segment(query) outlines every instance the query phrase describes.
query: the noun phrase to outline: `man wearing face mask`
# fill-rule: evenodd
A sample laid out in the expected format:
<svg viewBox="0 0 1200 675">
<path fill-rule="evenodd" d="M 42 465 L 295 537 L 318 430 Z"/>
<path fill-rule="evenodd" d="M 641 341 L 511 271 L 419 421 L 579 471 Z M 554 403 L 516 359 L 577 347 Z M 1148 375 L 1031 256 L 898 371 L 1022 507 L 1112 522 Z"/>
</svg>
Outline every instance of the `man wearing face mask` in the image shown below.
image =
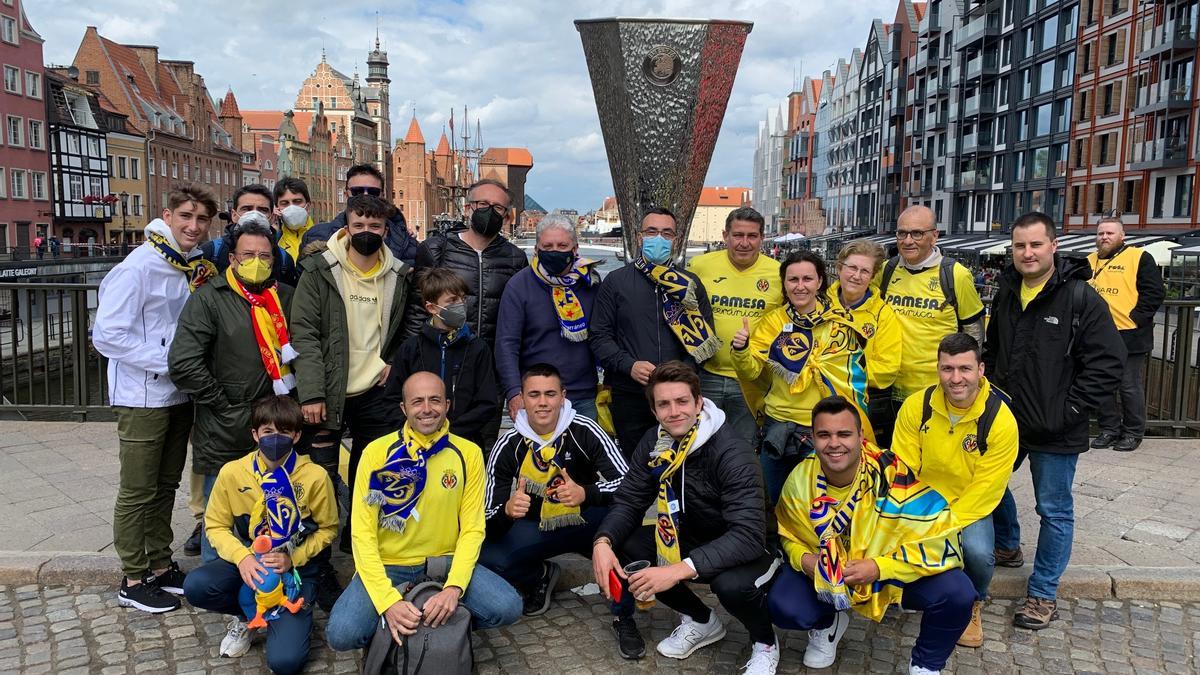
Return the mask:
<svg viewBox="0 0 1200 675">
<path fill-rule="evenodd" d="M 272 230 L 260 222 L 242 223 L 230 236 L 231 245 L 225 269 L 193 294 L 182 312 L 169 355 L 170 376 L 180 390 L 191 395 L 195 405 L 195 422 L 192 435 L 192 472 L 203 477 L 203 493 L 206 500 L 223 465 L 251 451 L 255 445 L 249 429 L 253 402 L 269 394 L 287 395 L 295 386 L 294 365 L 296 353 L 290 343 L 289 322 L 293 288 L 270 278 L 276 248 Z M 201 549 L 205 562 L 216 560 L 216 552 L 205 538 L 201 537 Z"/>
<path fill-rule="evenodd" d="M 579 259 L 575 225 L 566 215 L 550 214 L 539 221 L 536 231 L 536 249 L 531 265 L 514 275 L 505 288 L 501 299 L 496 342 L 496 366 L 510 415 L 514 420 L 524 405 L 522 397 L 522 374 L 533 365 L 547 363 L 555 364 L 574 411 L 578 414 L 596 419 L 597 368 L 587 342 L 594 301 L 601 280 L 591 260 Z"/>
<path fill-rule="evenodd" d="M 305 182 L 297 177 L 286 176 L 276 182 L 273 188 L 276 215 L 280 224 L 279 247 L 283 249 L 295 260 L 299 260 L 302 240 L 305 234 L 314 227 L 314 222 L 308 210 L 311 200 L 309 191 Z"/>
<path fill-rule="evenodd" d="M 272 242 L 276 249 L 271 270 L 272 278 L 294 287 L 298 280 L 298 270 L 295 256 L 288 252 L 276 243 L 279 236 L 276 227 L 277 218 L 275 197 L 268 188 L 260 184 L 252 184 L 241 187 L 234 193 L 232 201 L 233 207 L 228 215 L 230 222 L 226 229 L 224 236 L 210 240 L 201 245 L 200 250 L 204 258 L 212 262 L 220 273 L 224 273 L 229 265 L 229 253 L 233 248 L 231 238 L 239 224 L 257 224 L 272 230 Z"/>
<path fill-rule="evenodd" d="M 346 187 L 344 193 L 346 201 L 355 196 L 364 195 L 387 201 L 388 196 L 384 188 L 384 176 L 374 165 L 368 163 L 353 165 L 346 171 Z M 388 225 L 385 243 L 395 258 L 409 266 L 413 266 L 417 251 L 417 243 L 408 228 L 403 215 L 399 210 L 394 210 L 388 218 Z M 300 251 L 308 251 L 313 243 L 327 241 L 338 230 L 346 227 L 349 219 L 349 210 L 339 213 L 332 221 L 313 226 L 303 234 L 300 247 Z"/>
<path fill-rule="evenodd" d="M 608 275 L 600 287 L 589 328 L 589 342 L 592 352 L 605 369 L 607 382 L 611 384 L 613 397 L 610 409 L 622 451 L 628 457 L 644 434 L 658 424 L 642 391 L 656 366 L 669 361 L 681 361 L 694 368 L 716 354 L 721 344 L 713 328 L 713 314 L 709 297 L 702 282 L 693 274 L 676 265 L 671 256 L 672 243 L 679 232 L 674 214 L 664 208 L 653 208 L 642 217 L 639 235 L 640 248 L 632 262 Z"/>
</svg>

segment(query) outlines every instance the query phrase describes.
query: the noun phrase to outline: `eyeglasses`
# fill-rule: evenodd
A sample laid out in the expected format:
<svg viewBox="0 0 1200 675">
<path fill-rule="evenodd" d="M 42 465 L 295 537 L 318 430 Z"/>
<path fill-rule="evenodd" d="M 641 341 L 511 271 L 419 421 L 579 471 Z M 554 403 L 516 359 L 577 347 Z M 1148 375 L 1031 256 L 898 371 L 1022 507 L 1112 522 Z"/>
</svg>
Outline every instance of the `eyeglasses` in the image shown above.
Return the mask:
<svg viewBox="0 0 1200 675">
<path fill-rule="evenodd" d="M 476 200 L 469 203 L 475 210 L 491 209 L 500 216 L 505 216 L 509 209 L 508 205 L 498 204 L 482 200 Z"/>
<path fill-rule="evenodd" d="M 270 207 L 257 207 L 248 205 L 237 208 L 237 213 L 244 214 L 256 211 L 264 215 L 272 215 L 273 211 Z"/>
<path fill-rule="evenodd" d="M 380 197 L 382 194 L 382 188 L 377 187 L 359 186 L 347 188 L 352 196 L 360 196 L 366 194 L 375 197 Z"/>
<path fill-rule="evenodd" d="M 840 263 L 839 266 L 841 270 L 847 272 L 851 277 L 870 276 L 874 273 L 872 269 L 866 268 L 844 263 Z"/>
<path fill-rule="evenodd" d="M 240 262 L 245 262 L 255 258 L 264 262 L 269 263 L 273 262 L 273 254 L 268 252 L 241 252 L 243 253 L 235 252 L 232 255 Z"/>
<path fill-rule="evenodd" d="M 674 239 L 676 235 L 676 231 L 672 229 L 665 229 L 661 230 L 656 228 L 648 228 L 641 230 L 641 235 L 648 237 L 662 236 L 664 238 L 670 240 Z"/>
<path fill-rule="evenodd" d="M 898 230 L 896 233 L 896 240 L 901 241 L 910 238 L 915 242 L 921 241 L 929 234 L 936 231 L 936 227 L 931 229 L 921 230 Z"/>
</svg>

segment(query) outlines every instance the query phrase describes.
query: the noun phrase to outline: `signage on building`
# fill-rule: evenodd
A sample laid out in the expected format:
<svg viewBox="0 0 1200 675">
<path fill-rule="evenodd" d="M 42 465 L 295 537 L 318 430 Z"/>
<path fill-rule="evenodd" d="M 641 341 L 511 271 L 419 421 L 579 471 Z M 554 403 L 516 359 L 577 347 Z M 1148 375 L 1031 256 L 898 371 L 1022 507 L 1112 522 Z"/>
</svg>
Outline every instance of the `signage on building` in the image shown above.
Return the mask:
<svg viewBox="0 0 1200 675">
<path fill-rule="evenodd" d="M 37 267 L 24 267 L 18 268 L 0 269 L 0 279 L 10 279 L 35 276 L 37 272 Z"/>
</svg>

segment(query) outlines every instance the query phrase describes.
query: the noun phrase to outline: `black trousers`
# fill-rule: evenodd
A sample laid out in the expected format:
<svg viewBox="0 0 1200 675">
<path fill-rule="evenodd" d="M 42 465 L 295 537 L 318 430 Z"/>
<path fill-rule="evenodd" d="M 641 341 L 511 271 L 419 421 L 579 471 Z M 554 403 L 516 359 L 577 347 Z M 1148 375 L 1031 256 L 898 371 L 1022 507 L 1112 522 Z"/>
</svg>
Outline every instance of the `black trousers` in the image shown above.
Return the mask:
<svg viewBox="0 0 1200 675">
<path fill-rule="evenodd" d="M 627 390 L 613 388 L 610 411 L 621 451 L 626 461 L 631 457 L 638 443 L 648 430 L 656 426 L 658 422 L 642 390 Z"/>
<path fill-rule="evenodd" d="M 764 552 L 757 559 L 749 563 L 722 571 L 712 576 L 698 578 L 690 583 L 708 584 L 723 607 L 747 628 L 751 641 L 767 645 L 775 644 L 775 636 L 767 606 L 767 597 L 775 560 Z M 681 583 L 670 589 L 657 594 L 656 599 L 673 610 L 703 624 L 709 620 L 711 611 L 686 583 Z M 617 556 L 623 564 L 643 560 L 654 562 L 657 557 L 653 526 L 644 526 L 636 531 L 620 548 Z M 629 595 L 627 585 L 623 590 L 623 596 Z"/>
</svg>

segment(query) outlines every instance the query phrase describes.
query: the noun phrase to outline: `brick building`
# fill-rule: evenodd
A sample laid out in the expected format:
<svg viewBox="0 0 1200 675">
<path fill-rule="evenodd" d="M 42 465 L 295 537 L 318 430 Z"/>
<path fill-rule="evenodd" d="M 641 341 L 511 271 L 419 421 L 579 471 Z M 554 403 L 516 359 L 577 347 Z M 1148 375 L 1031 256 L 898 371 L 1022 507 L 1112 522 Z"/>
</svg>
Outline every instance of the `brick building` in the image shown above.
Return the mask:
<svg viewBox="0 0 1200 675">
<path fill-rule="evenodd" d="M 113 157 L 109 152 L 107 141 L 108 130 L 107 117 L 103 114 L 97 93 L 62 74 L 48 69 L 45 73 L 46 119 L 48 124 L 53 225 L 45 234 L 59 237 L 63 242 L 104 243 L 106 226 L 115 216 L 120 219 L 121 207 L 111 197 L 110 175 L 128 176 L 131 168 L 128 156 Z M 139 174 L 142 170 L 141 163 L 137 161 L 131 169 Z"/>
<path fill-rule="evenodd" d="M 446 134 L 442 134 L 434 151 L 427 149 L 422 131 L 414 113 L 404 137 L 398 140 L 392 152 L 393 179 L 392 192 L 396 206 L 402 210 L 409 227 L 418 240 L 424 239 L 433 225 L 435 217 L 444 215 L 455 219 L 461 215 L 460 199 L 465 195 L 465 188 L 475 181 L 464 153 L 452 150 Z"/>
<path fill-rule="evenodd" d="M 527 174 L 533 168 L 533 157 L 527 148 L 489 148 L 483 152 L 479 162 L 479 177 L 497 179 L 506 185 L 514 197 L 513 206 L 515 211 L 512 222 L 515 226 L 525 208 L 525 186 Z"/>
<path fill-rule="evenodd" d="M 50 230 L 52 213 L 50 200 L 48 148 L 42 39 L 29 23 L 23 8 L 24 0 L 4 0 L 0 5 L 0 67 L 3 84 L 0 90 L 0 187 L 0 255 L 27 258 L 32 254 L 32 240 Z"/>
</svg>

